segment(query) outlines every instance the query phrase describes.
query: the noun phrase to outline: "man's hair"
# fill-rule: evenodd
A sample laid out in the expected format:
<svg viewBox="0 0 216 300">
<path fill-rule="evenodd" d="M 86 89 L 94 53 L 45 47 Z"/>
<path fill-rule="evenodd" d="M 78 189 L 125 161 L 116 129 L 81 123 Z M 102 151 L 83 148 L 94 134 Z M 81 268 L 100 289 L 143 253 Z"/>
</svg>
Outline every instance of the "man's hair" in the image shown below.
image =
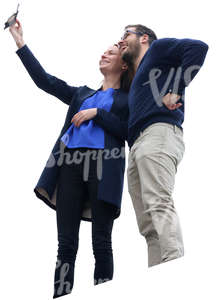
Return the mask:
<svg viewBox="0 0 216 300">
<path fill-rule="evenodd" d="M 129 28 L 134 27 L 136 32 L 140 32 L 144 35 L 145 34 L 147 34 L 149 38 L 148 41 L 150 46 L 151 44 L 154 40 L 157 40 L 157 37 L 153 30 L 152 30 L 149 28 L 143 25 L 139 24 L 135 25 L 127 25 L 125 28 L 125 30 Z"/>
</svg>

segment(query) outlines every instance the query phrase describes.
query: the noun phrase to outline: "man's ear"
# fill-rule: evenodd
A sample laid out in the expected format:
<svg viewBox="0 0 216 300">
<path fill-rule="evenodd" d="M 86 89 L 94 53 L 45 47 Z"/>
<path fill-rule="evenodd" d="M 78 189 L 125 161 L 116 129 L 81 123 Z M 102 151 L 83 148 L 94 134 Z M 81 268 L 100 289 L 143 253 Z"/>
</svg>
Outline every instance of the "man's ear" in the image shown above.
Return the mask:
<svg viewBox="0 0 216 300">
<path fill-rule="evenodd" d="M 145 44 L 147 41 L 148 43 L 149 37 L 147 34 L 144 34 L 144 35 L 140 37 L 140 40 L 141 44 Z"/>
</svg>

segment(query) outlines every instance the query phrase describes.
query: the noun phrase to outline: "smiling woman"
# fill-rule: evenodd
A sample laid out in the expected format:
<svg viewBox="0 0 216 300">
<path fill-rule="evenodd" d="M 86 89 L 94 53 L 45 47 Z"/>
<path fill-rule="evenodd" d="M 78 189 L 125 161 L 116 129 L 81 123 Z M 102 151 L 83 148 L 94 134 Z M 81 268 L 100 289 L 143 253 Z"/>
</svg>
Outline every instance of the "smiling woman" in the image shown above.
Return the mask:
<svg viewBox="0 0 216 300">
<path fill-rule="evenodd" d="M 134 67 L 132 63 L 126 63 L 122 61 L 121 52 L 119 46 L 118 48 L 118 44 L 114 44 L 114 45 L 109 47 L 104 53 L 101 57 L 101 59 L 99 62 L 101 74 L 102 73 L 106 79 L 106 81 L 110 81 L 110 74 L 112 79 L 111 79 L 114 83 L 114 86 L 117 82 L 117 86 L 119 86 L 119 82 L 123 90 L 127 91 L 128 93 L 130 86 L 130 85 L 134 76 Z M 105 85 L 104 90 L 106 87 L 106 82 L 104 82 L 103 86 Z M 119 74 L 121 74 L 120 77 L 120 81 L 119 78 Z M 121 71 L 123 70 L 124 72 Z"/>
<path fill-rule="evenodd" d="M 58 250 L 54 281 L 54 292 L 53 299 L 71 293 L 74 281 L 74 267 L 78 248 L 80 220 L 92 221 L 92 243 L 95 260 L 94 285 L 113 279 L 113 260 L 111 236 L 114 220 L 120 216 L 125 166 L 125 141 L 127 141 L 128 123 L 129 112 L 128 107 L 128 92 L 133 76 L 133 69 L 121 59 L 120 49 L 115 45 L 108 48 L 101 57 L 99 67 L 104 77 L 103 83 L 100 89 L 94 90 L 86 86 L 73 87 L 69 85 L 64 81 L 46 72 L 24 41 L 21 23 L 17 20 L 9 29 L 19 49 L 16 52 L 30 76 L 35 83 L 37 87 L 56 97 L 69 106 L 65 122 L 39 179 L 34 189 L 35 195 L 51 208 L 56 211 L 58 235 Z M 105 156 L 102 157 L 101 177 L 98 178 L 98 167 L 94 157 L 89 156 L 87 178 L 83 162 L 77 163 L 73 161 L 68 162 L 67 157 L 77 152 L 81 154 L 90 153 L 97 154 L 101 151 L 112 153 L 113 148 L 123 155 L 115 155 L 107 160 Z M 64 157 L 60 166 L 58 163 L 60 158 Z"/>
</svg>

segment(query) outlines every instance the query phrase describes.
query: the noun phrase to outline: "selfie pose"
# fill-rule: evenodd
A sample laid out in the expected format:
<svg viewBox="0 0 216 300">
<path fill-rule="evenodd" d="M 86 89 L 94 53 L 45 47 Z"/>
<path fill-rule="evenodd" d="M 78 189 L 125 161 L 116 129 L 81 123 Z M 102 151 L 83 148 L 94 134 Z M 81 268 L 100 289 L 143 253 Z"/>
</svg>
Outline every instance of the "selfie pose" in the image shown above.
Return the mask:
<svg viewBox="0 0 216 300">
<path fill-rule="evenodd" d="M 64 125 L 60 133 L 34 190 L 35 195 L 56 212 L 58 239 L 58 250 L 54 281 L 54 298 L 62 296 L 71 292 L 73 287 L 75 260 L 78 248 L 80 220 L 92 221 L 92 244 L 95 261 L 94 278 L 94 285 L 113 279 L 113 258 L 111 237 L 114 220 L 120 215 L 125 166 L 125 143 L 127 139 L 128 101 L 127 94 L 133 75 L 133 71 L 122 59 L 118 45 L 114 45 L 108 48 L 101 57 L 99 64 L 100 70 L 104 77 L 102 86 L 97 91 L 85 86 L 75 87 L 69 85 L 64 81 L 47 73 L 35 57 L 23 39 L 23 31 L 20 23 L 17 19 L 15 24 L 9 29 L 19 49 L 16 52 L 30 76 L 35 83 L 37 87 L 58 98 L 65 104 L 69 105 Z"/>
<path fill-rule="evenodd" d="M 184 120 L 184 100 L 185 88 L 195 76 L 204 62 L 209 47 L 201 40 L 168 38 L 158 39 L 156 35 L 152 30 L 145 26 L 138 24 L 126 26 L 124 34 L 119 44 L 123 60 L 128 63 L 133 63 L 136 72 L 128 96 L 129 113 L 128 128 L 128 136 L 129 152 L 127 173 L 128 181 L 128 188 L 133 204 L 140 233 L 145 237 L 148 247 L 148 263 L 149 267 L 175 259 L 184 255 L 184 248 L 180 224 L 173 200 L 172 195 L 177 168 L 183 157 L 185 149 L 182 124 Z"/>
</svg>

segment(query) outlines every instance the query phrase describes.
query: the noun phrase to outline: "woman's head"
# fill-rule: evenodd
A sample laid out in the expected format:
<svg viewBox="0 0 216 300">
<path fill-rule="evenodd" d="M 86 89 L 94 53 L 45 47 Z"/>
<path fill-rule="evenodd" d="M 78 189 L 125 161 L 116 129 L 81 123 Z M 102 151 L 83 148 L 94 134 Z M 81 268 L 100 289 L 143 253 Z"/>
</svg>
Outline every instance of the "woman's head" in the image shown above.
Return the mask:
<svg viewBox="0 0 216 300">
<path fill-rule="evenodd" d="M 126 91 L 128 91 L 132 80 L 134 75 L 133 66 L 128 64 L 122 60 L 121 53 L 117 44 L 113 44 L 115 45 L 111 46 L 103 53 L 99 62 L 99 67 L 101 72 L 104 76 L 105 77 L 109 76 L 110 77 L 112 76 L 116 78 L 119 78 L 120 87 L 124 89 Z"/>
</svg>

